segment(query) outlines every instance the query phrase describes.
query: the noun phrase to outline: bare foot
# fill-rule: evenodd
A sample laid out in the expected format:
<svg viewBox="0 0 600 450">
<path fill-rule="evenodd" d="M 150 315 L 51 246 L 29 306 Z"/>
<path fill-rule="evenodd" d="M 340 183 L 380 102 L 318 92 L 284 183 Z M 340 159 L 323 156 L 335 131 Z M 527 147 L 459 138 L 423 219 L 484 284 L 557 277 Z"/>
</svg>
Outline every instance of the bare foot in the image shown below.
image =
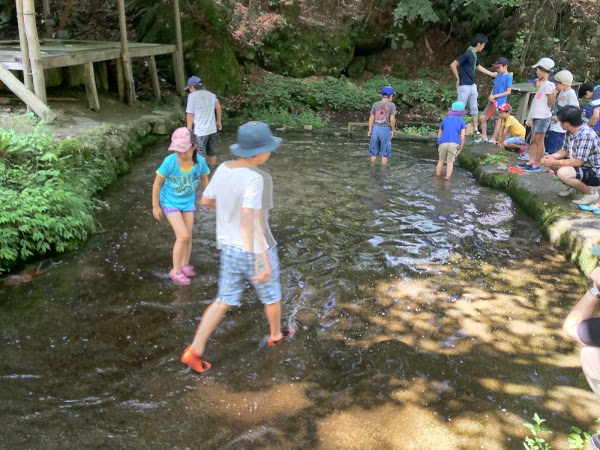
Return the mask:
<svg viewBox="0 0 600 450">
<path fill-rule="evenodd" d="M 443 178 L 445 179 L 443 180 L 449 181 L 450 179 L 451 178 L 447 176 Z"/>
</svg>

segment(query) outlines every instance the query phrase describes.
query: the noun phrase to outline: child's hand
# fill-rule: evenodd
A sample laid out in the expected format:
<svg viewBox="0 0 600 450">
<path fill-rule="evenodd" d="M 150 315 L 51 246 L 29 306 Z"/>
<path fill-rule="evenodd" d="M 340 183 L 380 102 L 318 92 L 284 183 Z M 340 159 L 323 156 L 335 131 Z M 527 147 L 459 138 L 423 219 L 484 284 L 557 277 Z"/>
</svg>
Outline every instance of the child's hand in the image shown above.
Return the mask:
<svg viewBox="0 0 600 450">
<path fill-rule="evenodd" d="M 266 251 L 262 253 L 255 256 L 255 276 L 250 280 L 259 283 L 264 283 L 270 279 L 271 275 L 271 268 L 267 252 Z"/>
<path fill-rule="evenodd" d="M 158 207 L 153 207 L 153 208 L 152 212 L 155 219 L 160 221 L 162 218 L 163 214 L 162 210 L 159 205 Z"/>
</svg>

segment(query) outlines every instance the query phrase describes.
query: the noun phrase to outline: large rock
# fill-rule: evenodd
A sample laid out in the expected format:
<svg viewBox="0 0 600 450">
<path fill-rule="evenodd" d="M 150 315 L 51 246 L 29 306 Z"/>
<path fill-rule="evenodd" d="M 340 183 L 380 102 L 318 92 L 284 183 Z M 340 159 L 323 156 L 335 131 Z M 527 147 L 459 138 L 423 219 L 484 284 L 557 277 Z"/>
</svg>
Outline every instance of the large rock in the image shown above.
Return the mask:
<svg viewBox="0 0 600 450">
<path fill-rule="evenodd" d="M 348 65 L 354 56 L 354 44 L 346 33 L 332 31 L 323 27 L 309 26 L 301 29 L 290 25 L 274 31 L 263 40 L 264 44 L 259 51 L 261 65 L 266 69 L 281 75 L 302 78 L 317 75 L 326 75 L 339 76 Z"/>
</svg>

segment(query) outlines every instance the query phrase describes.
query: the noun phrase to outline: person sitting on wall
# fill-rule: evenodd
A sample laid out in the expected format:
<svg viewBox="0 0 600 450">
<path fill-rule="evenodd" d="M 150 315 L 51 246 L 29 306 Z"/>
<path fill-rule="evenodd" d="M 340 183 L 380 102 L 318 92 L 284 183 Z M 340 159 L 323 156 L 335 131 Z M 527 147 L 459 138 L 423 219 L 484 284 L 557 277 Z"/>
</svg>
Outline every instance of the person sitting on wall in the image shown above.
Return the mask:
<svg viewBox="0 0 600 450">
<path fill-rule="evenodd" d="M 554 154 L 545 156 L 541 161 L 542 165 L 556 169 L 558 178 L 566 185 L 584 194 L 579 198 L 572 200 L 572 204 L 589 205 L 594 203 L 600 198 L 596 189 L 600 184 L 600 138 L 590 127 L 583 123 L 580 108 L 570 105 L 558 110 L 556 114 L 558 120 L 567 133 L 562 148 Z"/>
</svg>

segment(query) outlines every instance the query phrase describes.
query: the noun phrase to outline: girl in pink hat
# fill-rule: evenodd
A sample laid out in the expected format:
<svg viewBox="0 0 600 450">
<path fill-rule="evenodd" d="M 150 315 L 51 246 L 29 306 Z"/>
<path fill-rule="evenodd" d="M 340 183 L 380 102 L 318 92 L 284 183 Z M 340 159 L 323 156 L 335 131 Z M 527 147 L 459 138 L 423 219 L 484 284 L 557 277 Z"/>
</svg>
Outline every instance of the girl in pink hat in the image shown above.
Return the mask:
<svg viewBox="0 0 600 450">
<path fill-rule="evenodd" d="M 157 171 L 152 191 L 152 204 L 154 217 L 160 221 L 164 213 L 172 227 L 176 237 L 175 243 L 173 247 L 173 267 L 169 274 L 172 280 L 178 285 L 188 285 L 190 281 L 189 277 L 195 275 L 194 267 L 189 264 L 191 252 L 196 192 L 200 180 L 204 189 L 208 184 L 208 175 L 210 171 L 203 158 L 197 158 L 197 149 L 196 136 L 188 129 L 183 127 L 176 129 L 173 133 L 169 150 L 175 152 L 166 157 Z"/>
</svg>

